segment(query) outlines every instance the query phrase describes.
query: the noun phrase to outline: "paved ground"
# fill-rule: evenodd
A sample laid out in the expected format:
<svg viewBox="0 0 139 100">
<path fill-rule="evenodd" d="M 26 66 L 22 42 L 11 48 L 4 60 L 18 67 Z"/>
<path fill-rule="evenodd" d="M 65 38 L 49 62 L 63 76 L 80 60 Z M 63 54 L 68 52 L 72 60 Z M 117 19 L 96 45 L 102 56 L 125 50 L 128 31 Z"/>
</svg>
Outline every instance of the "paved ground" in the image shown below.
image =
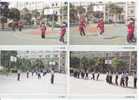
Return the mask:
<svg viewBox="0 0 139 100">
<path fill-rule="evenodd" d="M 132 88 L 133 86 L 133 79 L 131 76 L 129 79 L 129 87 L 131 88 L 124 88 L 119 86 L 113 85 L 111 85 L 105 82 L 106 75 L 100 75 L 100 77 L 98 81 L 94 80 L 89 80 L 77 79 L 73 77 L 70 78 L 70 95 L 75 96 L 80 96 L 78 95 L 85 96 L 93 96 L 97 95 L 106 96 L 121 96 L 132 95 L 136 95 L 137 91 L 137 89 Z M 114 83 L 114 80 L 113 81 Z"/>
<path fill-rule="evenodd" d="M 7 76 L 9 77 L 0 75 L 0 96 L 2 97 L 7 95 L 8 96 L 13 95 L 17 95 L 18 98 L 18 95 L 25 95 L 29 96 L 30 95 L 42 95 L 42 96 L 44 95 L 49 97 L 50 96 L 65 96 L 66 94 L 66 75 L 64 74 L 57 74 L 59 73 L 55 74 L 55 83 L 54 85 L 50 84 L 50 74 L 48 74 L 44 77 L 40 78 L 42 79 L 37 79 L 37 77 L 35 76 L 30 76 L 27 80 L 26 75 L 27 74 L 22 74 L 21 82 L 16 80 L 17 78 L 15 74 L 13 75 Z"/>
<path fill-rule="evenodd" d="M 79 31 L 78 32 L 78 27 L 71 27 L 70 30 L 70 44 L 77 45 L 81 44 L 82 45 L 114 45 L 112 44 L 117 45 L 128 45 L 129 43 L 128 44 L 126 40 L 127 34 L 127 29 L 126 25 L 122 24 L 110 25 L 106 24 L 105 27 L 105 31 L 103 35 L 103 38 L 99 37 L 98 34 L 96 26 L 98 25 L 94 24 L 92 25 L 88 25 L 86 30 L 87 34 L 86 32 L 87 35 L 85 37 L 81 37 Z M 136 43 L 131 43 L 134 44 Z M 135 34 L 136 36 L 136 33 Z"/>
<path fill-rule="evenodd" d="M 53 31 L 49 28 L 48 28 L 46 33 L 46 37 L 45 39 L 41 39 L 40 29 L 38 28 L 34 29 L 23 29 L 22 33 L 21 31 L 20 33 L 18 30 L 14 32 L 14 31 L 5 30 L 5 31 L 0 30 L 0 45 L 57 45 L 57 44 L 61 45 L 64 43 L 59 42 L 59 38 L 60 34 L 59 35 L 60 29 L 56 28 L 58 29 L 55 28 Z M 66 34 L 65 36 L 65 42 L 66 40 Z"/>
</svg>

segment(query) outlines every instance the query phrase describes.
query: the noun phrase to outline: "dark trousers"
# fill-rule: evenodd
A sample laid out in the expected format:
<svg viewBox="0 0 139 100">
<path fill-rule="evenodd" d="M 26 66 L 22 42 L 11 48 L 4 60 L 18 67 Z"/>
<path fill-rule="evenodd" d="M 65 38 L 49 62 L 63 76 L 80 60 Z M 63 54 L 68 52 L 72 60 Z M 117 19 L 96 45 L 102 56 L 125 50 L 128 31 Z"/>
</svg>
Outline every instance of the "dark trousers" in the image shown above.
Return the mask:
<svg viewBox="0 0 139 100">
<path fill-rule="evenodd" d="M 18 72 L 17 79 L 19 82 L 20 80 L 20 74 Z"/>
<path fill-rule="evenodd" d="M 51 84 L 54 84 L 54 75 L 51 75 Z"/>
<path fill-rule="evenodd" d="M 118 85 L 118 77 L 116 77 L 115 82 L 116 85 Z"/>
<path fill-rule="evenodd" d="M 45 36 L 45 32 L 43 30 L 41 36 L 44 40 Z"/>
<path fill-rule="evenodd" d="M 124 79 L 122 77 L 120 83 L 121 86 L 125 86 Z"/>
<path fill-rule="evenodd" d="M 128 77 L 126 77 L 125 84 L 127 88 L 128 86 Z"/>
<path fill-rule="evenodd" d="M 134 88 L 137 88 L 137 84 L 136 86 L 137 82 L 137 78 L 134 78 Z"/>
<path fill-rule="evenodd" d="M 19 30 L 20 31 L 22 31 L 22 27 L 20 25 Z"/>
<path fill-rule="evenodd" d="M 80 29 L 80 33 L 81 37 L 83 34 L 85 36 L 86 35 L 84 29 L 82 29 L 84 28 Z"/>
<path fill-rule="evenodd" d="M 63 42 L 64 44 L 64 36 L 66 34 L 63 34 L 62 36 L 61 34 L 59 41 Z"/>
<path fill-rule="evenodd" d="M 99 73 L 97 76 L 97 81 L 99 77 Z"/>
</svg>

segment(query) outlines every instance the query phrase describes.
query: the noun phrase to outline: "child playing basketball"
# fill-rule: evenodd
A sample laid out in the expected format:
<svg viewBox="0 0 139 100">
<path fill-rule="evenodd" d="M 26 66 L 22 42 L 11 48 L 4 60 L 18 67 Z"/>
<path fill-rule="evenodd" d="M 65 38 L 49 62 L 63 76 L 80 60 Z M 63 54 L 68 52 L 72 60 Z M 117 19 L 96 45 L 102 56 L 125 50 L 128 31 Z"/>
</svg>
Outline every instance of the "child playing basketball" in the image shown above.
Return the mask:
<svg viewBox="0 0 139 100">
<path fill-rule="evenodd" d="M 103 18 L 100 18 L 97 24 L 97 28 L 99 32 L 99 35 L 101 35 L 101 37 L 104 32 L 104 23 Z"/>
<path fill-rule="evenodd" d="M 84 17 L 81 17 L 79 23 L 79 28 L 80 34 L 81 36 L 85 36 L 86 34 L 85 35 L 86 22 Z"/>
<path fill-rule="evenodd" d="M 128 22 L 127 29 L 128 27 L 128 31 L 127 40 L 130 44 L 130 42 L 134 42 L 135 41 L 134 34 L 134 30 L 135 26 L 134 23 L 134 19 L 132 18 L 130 18 Z"/>
<path fill-rule="evenodd" d="M 45 23 L 42 23 L 40 27 L 41 29 L 41 36 L 43 40 L 45 37 L 46 26 Z"/>
<path fill-rule="evenodd" d="M 64 36 L 66 32 L 66 24 L 64 22 L 63 25 L 61 27 L 60 33 L 60 37 L 59 41 L 63 43 L 64 43 Z"/>
</svg>

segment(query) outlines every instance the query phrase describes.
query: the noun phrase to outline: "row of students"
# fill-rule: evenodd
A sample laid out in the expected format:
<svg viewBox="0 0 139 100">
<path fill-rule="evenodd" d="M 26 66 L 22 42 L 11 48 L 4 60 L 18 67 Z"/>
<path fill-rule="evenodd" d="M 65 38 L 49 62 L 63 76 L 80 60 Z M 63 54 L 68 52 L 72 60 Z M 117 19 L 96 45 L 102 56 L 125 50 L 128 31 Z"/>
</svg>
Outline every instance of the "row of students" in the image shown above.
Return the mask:
<svg viewBox="0 0 139 100">
<path fill-rule="evenodd" d="M 88 80 L 89 78 L 89 72 L 87 71 L 74 71 L 72 72 L 74 77 L 79 79 L 79 78 Z M 95 80 L 99 80 L 100 74 L 99 72 L 96 73 L 94 72 L 91 73 L 92 77 L 89 79 L 93 80 L 91 79 Z"/>
<path fill-rule="evenodd" d="M 129 77 L 128 73 L 123 72 L 121 75 L 120 79 L 119 76 L 120 76 L 117 72 L 115 75 L 115 80 L 114 78 L 115 82 L 113 82 L 113 74 L 109 72 L 108 72 L 106 77 L 106 81 L 107 83 L 112 84 L 119 85 L 123 87 L 130 87 L 128 85 L 129 81 Z M 135 73 L 133 76 L 133 87 L 136 88 L 137 86 L 137 77 Z M 119 82 L 118 80 L 119 78 Z"/>
<path fill-rule="evenodd" d="M 44 76 L 48 73 L 45 71 L 33 71 L 31 72 L 33 77 L 34 73 L 35 73 L 38 79 L 41 79 L 42 75 Z M 51 74 L 50 81 L 51 84 L 54 84 L 54 78 L 55 74 L 54 76 L 54 70 L 51 70 L 50 73 Z M 21 71 L 19 69 L 17 72 L 17 81 L 20 81 L 21 79 Z M 26 73 L 26 77 L 28 80 L 30 73 L 28 70 Z"/>
</svg>

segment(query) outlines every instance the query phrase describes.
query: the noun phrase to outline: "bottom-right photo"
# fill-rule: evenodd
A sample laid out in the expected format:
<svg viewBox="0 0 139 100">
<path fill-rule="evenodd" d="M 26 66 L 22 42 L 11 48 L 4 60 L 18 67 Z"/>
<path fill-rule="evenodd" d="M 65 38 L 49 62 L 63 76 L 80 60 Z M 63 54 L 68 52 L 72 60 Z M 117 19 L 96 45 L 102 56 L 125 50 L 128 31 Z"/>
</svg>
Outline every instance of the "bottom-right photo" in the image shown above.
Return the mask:
<svg viewBox="0 0 139 100">
<path fill-rule="evenodd" d="M 114 96 L 132 96 L 137 94 L 137 52 L 135 51 L 71 51 L 70 54 L 70 71 L 69 90 L 70 96 L 93 96 L 97 95 Z"/>
</svg>

